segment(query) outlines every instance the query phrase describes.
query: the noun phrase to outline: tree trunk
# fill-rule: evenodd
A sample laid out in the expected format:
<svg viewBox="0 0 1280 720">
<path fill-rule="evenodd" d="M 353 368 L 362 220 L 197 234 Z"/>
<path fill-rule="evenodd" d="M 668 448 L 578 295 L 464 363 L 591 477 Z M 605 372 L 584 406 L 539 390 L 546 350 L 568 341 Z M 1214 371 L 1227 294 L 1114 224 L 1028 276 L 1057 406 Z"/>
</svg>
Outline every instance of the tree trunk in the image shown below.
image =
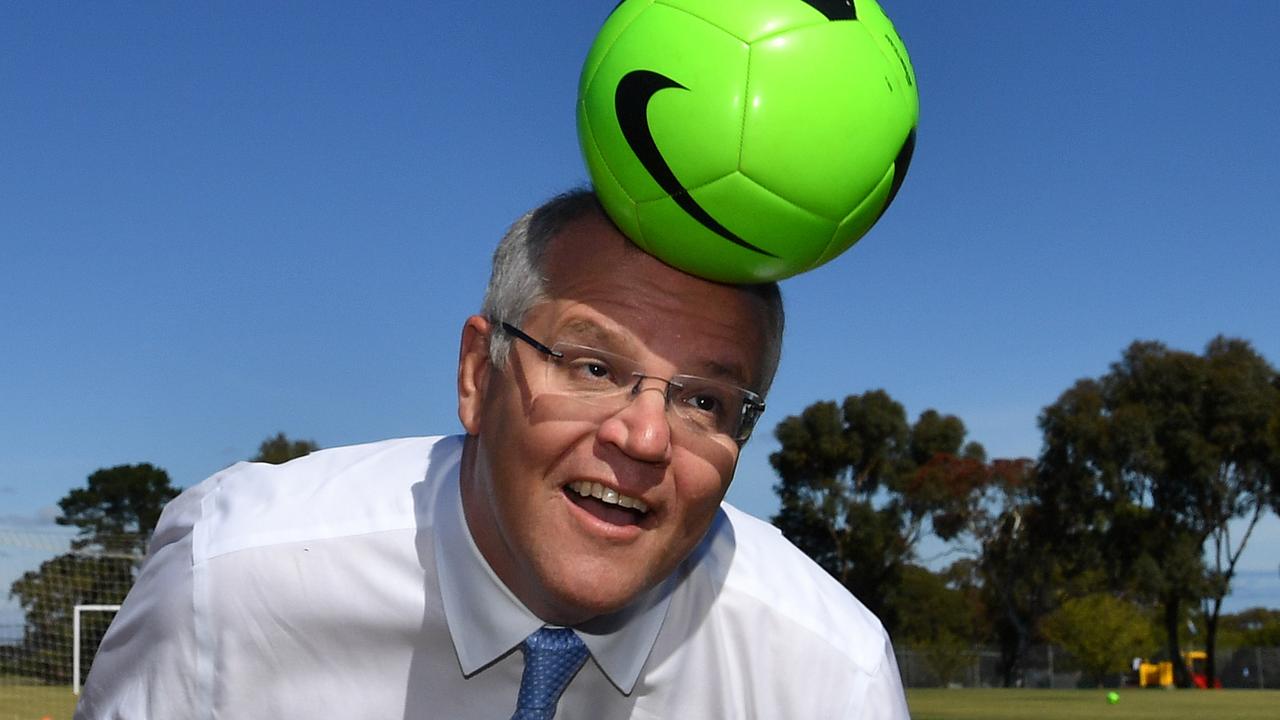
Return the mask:
<svg viewBox="0 0 1280 720">
<path fill-rule="evenodd" d="M 1169 659 L 1172 663 L 1175 685 L 1180 688 L 1187 688 L 1193 686 L 1180 649 L 1179 634 L 1179 622 L 1180 598 L 1175 595 L 1165 597 L 1165 627 L 1167 635 L 1167 648 Z"/>
<path fill-rule="evenodd" d="M 1005 615 L 1008 625 L 1001 634 L 1001 665 L 1000 669 L 1004 687 L 1008 688 L 1016 686 L 1021 667 L 1029 645 L 1029 629 L 1018 615 L 1011 601 L 1006 599 Z"/>
<path fill-rule="evenodd" d="M 1217 685 L 1216 664 L 1216 636 L 1222 601 L 1220 597 L 1214 599 L 1211 613 L 1206 613 L 1206 664 L 1205 668 L 1206 688 L 1213 688 Z"/>
</svg>

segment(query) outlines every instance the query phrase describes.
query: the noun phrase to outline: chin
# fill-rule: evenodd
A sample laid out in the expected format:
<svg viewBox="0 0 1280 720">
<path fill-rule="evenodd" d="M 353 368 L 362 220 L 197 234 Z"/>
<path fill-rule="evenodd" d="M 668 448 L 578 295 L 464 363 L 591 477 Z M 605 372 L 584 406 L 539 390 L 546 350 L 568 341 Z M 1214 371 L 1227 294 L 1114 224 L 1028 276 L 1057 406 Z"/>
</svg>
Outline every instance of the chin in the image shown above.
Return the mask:
<svg viewBox="0 0 1280 720">
<path fill-rule="evenodd" d="M 571 587 L 562 587 L 552 600 L 548 609 L 554 617 L 545 617 L 540 614 L 543 620 L 566 626 L 579 624 L 600 616 L 611 614 L 622 609 L 651 586 L 634 577 L 623 578 L 611 577 L 608 573 L 594 574 Z"/>
</svg>

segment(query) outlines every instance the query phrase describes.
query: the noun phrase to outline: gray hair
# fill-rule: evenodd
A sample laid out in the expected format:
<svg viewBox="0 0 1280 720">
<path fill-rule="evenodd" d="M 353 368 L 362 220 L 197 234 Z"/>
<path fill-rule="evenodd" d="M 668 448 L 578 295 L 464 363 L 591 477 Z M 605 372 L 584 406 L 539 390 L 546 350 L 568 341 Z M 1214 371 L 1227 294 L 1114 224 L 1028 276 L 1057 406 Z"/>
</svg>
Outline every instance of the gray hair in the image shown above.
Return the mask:
<svg viewBox="0 0 1280 720">
<path fill-rule="evenodd" d="M 528 311 L 547 298 L 543 258 L 550 241 L 572 222 L 593 214 L 608 219 L 593 190 L 581 188 L 563 193 L 519 218 L 505 233 L 493 255 L 491 276 L 482 305 L 482 313 L 495 326 L 502 322 L 522 324 Z M 758 392 L 766 396 L 780 362 L 785 316 L 781 294 L 777 282 L 737 286 L 746 292 L 762 300 L 765 306 L 765 343 Z M 498 328 L 489 337 L 489 358 L 495 368 L 505 366 L 512 338 Z M 639 251 L 632 243 L 627 246 Z"/>
</svg>

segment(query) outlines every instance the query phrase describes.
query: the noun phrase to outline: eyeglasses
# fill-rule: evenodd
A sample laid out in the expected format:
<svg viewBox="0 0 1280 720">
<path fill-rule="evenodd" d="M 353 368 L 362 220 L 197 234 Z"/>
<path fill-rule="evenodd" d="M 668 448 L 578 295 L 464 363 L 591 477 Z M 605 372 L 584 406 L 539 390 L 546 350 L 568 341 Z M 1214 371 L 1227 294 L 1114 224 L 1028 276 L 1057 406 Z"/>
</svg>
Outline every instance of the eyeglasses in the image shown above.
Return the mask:
<svg viewBox="0 0 1280 720">
<path fill-rule="evenodd" d="M 550 391 L 573 398 L 584 403 L 618 412 L 642 391 L 642 382 L 649 379 L 665 383 L 665 406 L 688 429 L 703 435 L 725 435 L 741 445 L 748 439 L 765 406 L 759 394 L 718 380 L 683 374 L 665 378 L 645 374 L 637 361 L 600 349 L 560 342 L 547 346 L 509 323 L 501 322 L 501 327 L 507 334 L 528 344 L 546 357 L 546 384 Z"/>
</svg>

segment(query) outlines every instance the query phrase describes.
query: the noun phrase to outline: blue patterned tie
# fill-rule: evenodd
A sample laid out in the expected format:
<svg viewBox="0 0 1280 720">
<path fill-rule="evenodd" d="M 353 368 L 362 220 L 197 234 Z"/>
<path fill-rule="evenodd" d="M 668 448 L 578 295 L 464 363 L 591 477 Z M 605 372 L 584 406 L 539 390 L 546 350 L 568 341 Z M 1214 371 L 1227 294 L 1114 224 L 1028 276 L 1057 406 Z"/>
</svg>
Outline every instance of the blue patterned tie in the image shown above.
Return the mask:
<svg viewBox="0 0 1280 720">
<path fill-rule="evenodd" d="M 544 627 L 528 637 L 521 646 L 526 660 L 518 695 L 517 708 L 511 720 L 550 720 L 554 717 L 558 700 L 568 683 L 586 660 L 588 652 L 584 644 L 571 629 L 563 628 L 548 628 Z"/>
</svg>

